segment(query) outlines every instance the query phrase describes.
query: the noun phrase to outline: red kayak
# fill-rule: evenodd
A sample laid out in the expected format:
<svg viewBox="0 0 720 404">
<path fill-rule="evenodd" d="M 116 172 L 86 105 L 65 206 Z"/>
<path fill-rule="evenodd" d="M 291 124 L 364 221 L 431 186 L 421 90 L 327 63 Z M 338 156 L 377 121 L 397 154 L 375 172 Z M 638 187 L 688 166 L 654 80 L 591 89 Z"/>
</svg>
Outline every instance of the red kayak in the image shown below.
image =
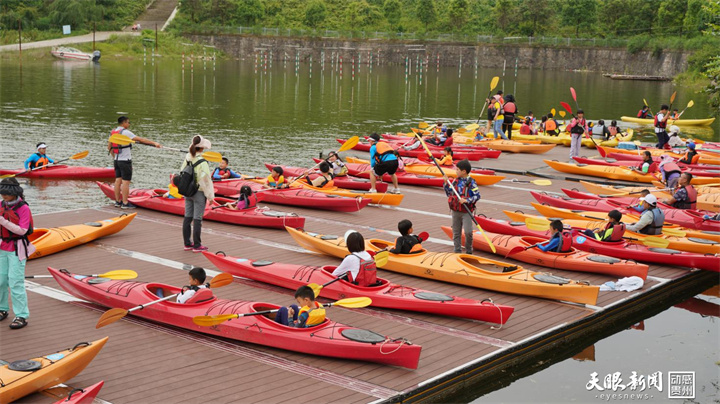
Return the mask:
<svg viewBox="0 0 720 404">
<path fill-rule="evenodd" d="M 395 174 L 399 184 L 425 186 L 444 187 L 444 181 L 442 177 L 429 176 L 425 175 L 418 175 L 399 170 Z M 345 163 L 348 169 L 348 174 L 362 178 L 369 178 L 370 164 Z M 382 180 L 388 183 L 392 181 L 391 176 L 387 174 L 383 174 Z"/>
<path fill-rule="evenodd" d="M 616 242 L 603 242 L 588 237 L 580 233 L 585 229 L 573 228 L 573 247 L 585 251 L 618 258 L 656 264 L 696 268 L 717 272 L 720 271 L 720 257 L 710 254 L 700 254 L 681 251 L 672 249 L 648 247 L 642 244 L 631 243 L 626 241 Z M 476 216 L 477 221 L 485 231 L 489 232 L 519 236 L 531 236 L 547 238 L 551 237 L 551 230 L 543 231 L 527 229 L 526 223 L 487 218 L 482 216 Z M 580 236 L 585 240 L 579 239 Z"/>
<path fill-rule="evenodd" d="M 446 316 L 451 316 L 502 324 L 506 322 L 515 309 L 513 307 L 497 305 L 488 301 L 482 302 L 391 283 L 385 279 L 377 278 L 381 285 L 373 287 L 360 287 L 344 280 L 337 281 L 321 289 L 320 296 L 335 300 L 352 297 L 371 297 L 373 306 L 394 309 L 423 312 Z M 311 283 L 322 285 L 336 279 L 331 273 L 337 266 L 326 266 L 322 267 L 275 263 L 268 261 L 251 260 L 204 252 L 203 254 L 219 269 L 233 275 L 247 278 L 295 290 L 299 287 Z"/>
<path fill-rule="evenodd" d="M 358 211 L 368 205 L 372 201 L 367 198 L 353 198 L 331 195 L 304 188 L 292 188 L 274 189 L 268 188 L 256 182 L 240 179 L 228 179 L 213 182 L 217 194 L 230 197 L 237 197 L 242 186 L 246 185 L 250 187 L 259 201 L 276 204 L 334 211 L 345 212 L 353 212 Z"/>
<path fill-rule="evenodd" d="M 402 161 L 404 166 L 434 166 L 427 155 L 420 155 L 419 158 L 403 158 Z M 493 170 L 489 169 L 476 168 L 472 168 L 471 171 L 473 173 L 491 176 L 495 175 L 497 173 Z M 369 164 L 369 160 L 362 159 L 350 157 L 348 157 L 346 162 L 357 164 Z M 450 166 L 445 165 L 441 167 L 450 169 L 457 170 L 456 165 Z M 316 162 L 322 161 L 319 159 L 315 159 Z M 399 169 L 398 172 L 403 171 L 403 169 Z M 390 178 L 389 176 L 386 178 Z"/>
<path fill-rule="evenodd" d="M 18 170 L 0 169 L 0 175 L 11 175 L 18 174 L 17 177 L 46 179 L 69 180 L 100 180 L 115 179 L 114 168 L 87 167 L 79 166 L 53 165 L 45 168 L 32 171 L 22 174 L 26 170 Z"/>
<path fill-rule="evenodd" d="M 466 144 L 457 144 L 451 143 L 448 145 L 439 146 L 432 144 L 428 143 L 428 148 L 441 148 L 443 149 L 448 146 L 452 147 L 453 151 L 457 150 L 461 150 L 465 151 L 470 150 L 488 150 L 489 148 L 485 146 L 480 145 Z M 410 141 L 412 138 L 413 142 L 416 138 L 412 137 L 390 134 L 382 134 L 381 136 L 385 139 L 390 142 L 397 143 L 401 145 L 414 143 Z"/>
<path fill-rule="evenodd" d="M 641 155 L 627 154 L 612 152 L 607 154 L 605 161 L 610 162 L 619 161 L 632 162 L 631 166 L 637 166 L 641 160 L 643 162 L 643 156 Z M 702 170 L 709 169 L 713 169 L 717 167 L 716 165 L 702 164 L 688 164 L 682 163 L 676 160 L 676 162 L 680 168 L 689 168 Z M 661 162 L 661 156 L 652 156 L 654 162 L 659 163 Z"/>
<path fill-rule="evenodd" d="M 321 324 L 306 328 L 295 328 L 281 325 L 274 321 L 274 315 L 257 315 L 237 318 L 212 327 L 197 326 L 192 320 L 196 316 L 249 313 L 277 309 L 281 306 L 269 303 L 220 299 L 214 296 L 209 300 L 195 303 L 191 300 L 182 305 L 170 300 L 147 306 L 132 314 L 152 321 L 193 331 L 256 344 L 308 354 L 308 361 L 320 356 L 366 361 L 417 369 L 422 346 L 412 344 L 402 338 L 394 339 L 366 330 L 359 329 L 327 319 Z M 108 307 L 128 309 L 158 299 L 158 290 L 164 297 L 181 292 L 180 288 L 164 284 L 113 280 L 106 278 L 87 277 L 48 267 L 49 271 L 64 290 L 78 298 Z"/>
<path fill-rule="evenodd" d="M 454 158 L 460 160 L 467 159 L 471 161 L 477 161 L 484 158 L 498 158 L 502 151 L 490 150 L 474 150 L 470 151 L 460 150 L 456 152 L 454 150 Z M 401 143 L 389 143 L 402 157 L 416 157 L 423 155 L 427 155 L 427 153 L 422 147 L 414 150 L 406 150 L 399 147 Z M 365 142 L 359 142 L 353 149 L 355 150 L 369 152 L 371 145 Z M 435 158 L 441 158 L 444 154 L 443 147 L 436 147 L 436 149 L 430 148 L 431 152 Z M 336 139 L 339 143 L 344 144 L 345 140 L 343 139 Z"/>
<path fill-rule="evenodd" d="M 616 209 L 622 213 L 638 217 L 640 213 L 626 207 L 638 202 L 638 198 L 620 197 L 621 202 L 609 198 L 597 199 L 578 199 L 559 197 L 543 193 L 539 193 L 531 191 L 530 193 L 539 203 L 555 207 L 573 210 L 607 212 Z M 665 215 L 665 222 L 678 225 L 686 228 L 705 231 L 720 231 L 720 222 L 716 221 L 703 219 L 703 214 L 698 211 L 668 208 L 662 208 Z"/>
<path fill-rule="evenodd" d="M 635 276 L 646 279 L 649 266 L 634 261 L 622 260 L 612 257 L 585 252 L 578 249 L 574 240 L 570 251 L 565 253 L 545 252 L 532 246 L 548 241 L 548 237 L 520 236 L 494 233 L 484 229 L 496 250 L 496 254 L 506 256 L 516 247 L 521 247 L 525 249 L 510 255 L 515 260 L 555 269 L 586 272 L 622 277 Z M 492 252 L 491 248 L 482 236 L 476 231 L 473 240 L 473 246 L 477 249 L 488 252 Z M 450 227 L 442 226 L 442 230 L 452 239 L 454 233 Z"/>
<path fill-rule="evenodd" d="M 240 210 L 232 210 L 224 207 L 216 208 L 206 207 L 203 219 L 245 226 L 283 229 L 287 226 L 295 228 L 304 228 L 305 218 L 292 213 L 287 213 L 259 208 L 252 208 Z M 137 206 L 147 209 L 183 216 L 185 211 L 185 203 L 183 199 L 165 198 L 163 196 L 167 190 L 161 189 L 132 189 L 127 200 Z M 114 188 L 108 184 L 96 182 L 105 195 L 114 200 Z M 220 206 L 235 201 L 227 198 L 215 198 L 215 206 Z"/>
<path fill-rule="evenodd" d="M 597 195 L 576 190 L 561 189 L 569 198 L 578 199 L 595 199 L 611 201 L 619 203 L 625 206 L 631 206 L 639 203 L 639 197 L 625 196 L 604 196 L 602 197 Z M 716 213 L 710 211 L 693 209 L 680 209 L 686 212 L 699 213 L 701 216 L 706 214 L 713 215 Z M 664 210 L 672 210 L 676 208 L 661 202 L 657 202 L 659 207 Z"/>
<path fill-rule="evenodd" d="M 346 189 L 367 191 L 371 189 L 371 185 L 368 179 L 358 178 L 351 176 L 338 176 L 333 179 L 335 186 Z M 285 177 L 297 177 L 306 173 L 307 169 L 305 168 L 280 165 L 283 170 Z M 383 182 L 376 182 L 376 189 L 378 193 L 382 193 L 387 192 L 388 184 Z M 320 175 L 317 169 L 315 171 L 307 176 L 312 181 Z M 265 163 L 266 168 L 271 171 L 273 167 L 278 166 L 277 164 L 273 164 Z"/>
<path fill-rule="evenodd" d="M 720 305 L 701 299 L 693 297 L 681 303 L 674 305 L 676 307 L 690 311 L 699 314 L 704 317 L 711 316 L 715 317 L 720 318 Z"/>
<path fill-rule="evenodd" d="M 75 389 L 70 392 L 67 398 L 61 400 L 56 402 L 55 404 L 92 404 L 94 400 L 103 386 L 105 381 L 101 381 L 97 383 L 84 389 Z"/>
<path fill-rule="evenodd" d="M 632 160 L 625 160 L 607 159 L 603 160 L 581 157 L 574 157 L 575 162 L 581 164 L 627 167 L 637 167 L 640 161 Z M 703 165 L 705 169 L 689 167 L 686 165 L 678 164 L 683 170 L 683 172 L 690 172 L 693 176 L 716 177 L 720 177 L 720 170 L 709 168 L 712 167 L 718 167 L 716 166 L 709 166 Z M 699 165 L 690 165 L 694 167 Z"/>
</svg>

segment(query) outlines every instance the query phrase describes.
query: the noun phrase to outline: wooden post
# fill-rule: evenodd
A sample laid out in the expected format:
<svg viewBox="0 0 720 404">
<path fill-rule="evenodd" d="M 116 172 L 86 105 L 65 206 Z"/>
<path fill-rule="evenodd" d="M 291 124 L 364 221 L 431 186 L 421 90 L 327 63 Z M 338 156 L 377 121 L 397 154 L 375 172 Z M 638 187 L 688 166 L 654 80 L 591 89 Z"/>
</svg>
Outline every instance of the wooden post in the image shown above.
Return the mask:
<svg viewBox="0 0 720 404">
<path fill-rule="evenodd" d="M 95 39 L 96 26 L 96 22 L 94 20 L 93 25 L 93 51 L 95 51 L 96 50 Z"/>
<path fill-rule="evenodd" d="M 21 21 L 22 20 L 18 19 L 18 26 L 19 44 L 19 53 L 20 59 L 22 56 L 22 38 L 21 34 L 22 30 Z"/>
<path fill-rule="evenodd" d="M 157 22 L 155 25 L 155 50 L 157 53 L 158 47 L 158 33 Z"/>
</svg>

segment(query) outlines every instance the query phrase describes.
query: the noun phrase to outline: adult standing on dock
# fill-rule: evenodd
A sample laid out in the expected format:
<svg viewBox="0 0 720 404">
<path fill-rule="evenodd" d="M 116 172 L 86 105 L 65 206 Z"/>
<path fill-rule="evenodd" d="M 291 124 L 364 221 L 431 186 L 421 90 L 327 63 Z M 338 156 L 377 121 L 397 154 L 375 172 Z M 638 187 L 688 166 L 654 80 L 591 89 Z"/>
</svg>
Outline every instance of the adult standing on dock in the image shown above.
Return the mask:
<svg viewBox="0 0 720 404">
<path fill-rule="evenodd" d="M 515 121 L 515 116 L 517 109 L 514 96 L 511 94 L 507 96 L 506 101 L 503 107 L 503 112 L 504 120 L 502 126 L 502 131 L 506 134 L 507 138 L 511 140 L 512 136 L 512 128 Z"/>
<path fill-rule="evenodd" d="M 182 232 L 183 233 L 184 249 L 186 251 L 201 252 L 209 249 L 201 244 L 201 236 L 202 220 L 205 209 L 207 203 L 212 204 L 215 196 L 210 167 L 208 162 L 202 158 L 202 152 L 211 148 L 211 142 L 199 135 L 194 136 L 187 155 L 181 167 L 181 172 L 187 165 L 192 165 L 195 179 L 198 189 L 193 195 L 185 197 L 185 208 Z"/>
<path fill-rule="evenodd" d="M 132 159 L 131 152 L 132 144 L 122 146 L 114 143 L 108 142 L 108 152 L 114 156 L 115 184 L 114 183 L 115 198 L 115 206 L 124 209 L 130 209 L 135 208 L 135 205 L 129 203 L 128 199 L 130 184 L 132 177 Z M 118 119 L 118 126 L 111 132 L 111 136 L 115 134 L 120 134 L 126 136 L 134 141 L 159 148 L 162 146 L 158 143 L 141 137 L 134 134 L 128 130 L 130 123 L 129 118 L 121 115 Z"/>
<path fill-rule="evenodd" d="M 669 141 L 669 137 L 666 130 L 667 122 L 670 115 L 669 112 L 669 108 L 667 105 L 663 104 L 660 109 L 660 110 L 656 115 L 654 121 L 655 131 L 658 141 L 656 147 L 660 149 L 664 148 Z"/>
<path fill-rule="evenodd" d="M 577 113 L 577 117 L 574 117 L 571 122 L 567 127 L 571 134 L 570 161 L 574 163 L 573 157 L 578 157 L 582 140 L 583 135 L 589 132 L 587 122 L 584 117 L 584 110 L 578 109 Z"/>
<path fill-rule="evenodd" d="M 0 234 L 2 240 L 0 244 L 0 321 L 7 318 L 9 309 L 8 298 L 8 288 L 10 289 L 15 317 L 10 326 L 11 330 L 26 327 L 29 311 L 25 286 L 25 265 L 28 257 L 34 253 L 35 249 L 26 236 L 33 232 L 32 216 L 29 206 L 24 199 L 23 190 L 15 178 L 5 178 L 0 183 L 0 193 L 2 200 L 0 207 Z"/>
</svg>

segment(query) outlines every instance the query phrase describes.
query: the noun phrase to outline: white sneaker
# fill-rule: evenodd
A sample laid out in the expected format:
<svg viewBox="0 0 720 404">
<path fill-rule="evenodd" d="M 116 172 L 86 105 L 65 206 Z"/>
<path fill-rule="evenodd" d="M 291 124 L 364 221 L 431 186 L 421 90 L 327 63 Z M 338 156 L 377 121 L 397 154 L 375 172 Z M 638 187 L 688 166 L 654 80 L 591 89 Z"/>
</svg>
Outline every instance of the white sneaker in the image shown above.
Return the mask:
<svg viewBox="0 0 720 404">
<path fill-rule="evenodd" d="M 390 191 L 389 192 L 389 193 L 396 194 L 401 194 L 401 192 L 399 188 L 395 188 Z"/>
<path fill-rule="evenodd" d="M 371 189 L 367 192 L 372 193 L 377 193 L 377 190 L 373 189 Z"/>
</svg>

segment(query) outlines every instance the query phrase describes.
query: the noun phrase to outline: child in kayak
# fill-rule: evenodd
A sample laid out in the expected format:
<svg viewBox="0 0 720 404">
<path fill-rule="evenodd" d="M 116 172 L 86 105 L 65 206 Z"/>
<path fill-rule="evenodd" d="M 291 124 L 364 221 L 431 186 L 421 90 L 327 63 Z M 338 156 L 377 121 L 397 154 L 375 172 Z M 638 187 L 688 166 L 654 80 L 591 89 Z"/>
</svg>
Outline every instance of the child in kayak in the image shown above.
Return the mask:
<svg viewBox="0 0 720 404">
<path fill-rule="evenodd" d="M 551 222 L 550 226 L 552 234 L 550 239 L 546 242 L 538 244 L 536 247 L 542 251 L 547 252 L 552 252 L 563 253 L 571 251 L 572 241 L 572 236 L 570 232 L 564 230 L 564 226 L 561 220 L 556 219 Z"/>
<path fill-rule="evenodd" d="M 333 177 L 346 176 L 348 175 L 348 169 L 340 157 L 336 152 L 332 151 L 328 154 L 326 161 L 330 164 L 332 172 Z"/>
<path fill-rule="evenodd" d="M 36 153 L 34 153 L 25 160 L 24 165 L 26 170 L 30 170 L 50 164 L 54 163 L 54 160 L 46 156 L 46 149 L 47 147 L 45 143 L 41 142 L 36 145 Z"/>
<path fill-rule="evenodd" d="M 291 327 L 298 328 L 306 328 L 321 324 L 325 321 L 325 310 L 323 305 L 315 301 L 315 295 L 313 289 L 307 286 L 302 286 L 296 291 L 294 296 L 298 304 L 293 304 L 288 307 L 281 307 L 276 314 L 275 321 L 280 324 Z"/>
<path fill-rule="evenodd" d="M 587 236 L 603 242 L 617 242 L 622 241 L 625 230 L 625 224 L 621 223 L 622 213 L 617 210 L 613 210 L 608 213 L 608 223 L 601 229 L 596 230 L 588 229 L 584 231 Z"/>
<path fill-rule="evenodd" d="M 699 160 L 700 156 L 696 150 L 696 146 L 694 142 L 691 141 L 687 143 L 687 150 L 683 157 L 679 161 L 680 163 L 687 164 L 697 164 Z"/>
<path fill-rule="evenodd" d="M 219 167 L 215 168 L 212 174 L 212 180 L 214 181 L 231 178 L 241 178 L 241 175 L 235 172 L 229 168 L 229 161 L 226 157 L 222 157 L 222 161 L 219 163 Z"/>
<path fill-rule="evenodd" d="M 411 220 L 404 219 L 398 223 L 398 229 L 401 234 L 396 240 L 394 247 L 389 250 L 390 253 L 397 254 L 410 254 L 418 252 L 422 250 L 421 242 L 424 241 L 419 237 L 413 234 L 412 235 L 413 229 Z"/>
<path fill-rule="evenodd" d="M 610 125 L 607 128 L 610 134 L 611 138 L 617 137 L 622 135 L 622 131 L 619 127 L 616 120 L 612 120 Z"/>
<path fill-rule="evenodd" d="M 373 257 L 365 249 L 365 241 L 363 237 L 360 233 L 351 230 L 345 233 L 345 240 L 347 248 L 350 254 L 346 255 L 341 263 L 331 274 L 336 277 L 344 277 L 350 282 L 360 286 L 371 286 L 377 283 L 377 272 Z"/>
<path fill-rule="evenodd" d="M 237 202 L 234 203 L 227 206 L 230 210 L 240 210 L 250 208 L 256 206 L 256 200 L 253 196 L 253 192 L 249 185 L 243 185 L 240 190 Z"/>
<path fill-rule="evenodd" d="M 330 166 L 328 162 L 323 161 L 319 165 L 320 172 L 321 172 L 319 176 L 312 180 L 309 179 L 309 176 L 307 179 L 309 184 L 317 188 L 322 188 L 326 186 L 332 186 L 332 181 L 333 177 L 330 173 Z"/>
<path fill-rule="evenodd" d="M 209 284 L 205 283 L 206 279 L 206 274 L 204 269 L 200 267 L 193 267 L 189 272 L 189 285 L 183 287 L 180 293 L 177 297 L 176 302 L 182 304 L 189 300 L 198 290 L 205 288 L 209 288 Z"/>
<path fill-rule="evenodd" d="M 669 139 L 668 143 L 671 148 L 685 147 L 692 143 L 694 148 L 694 142 L 687 143 L 680 138 L 680 128 L 675 125 L 670 126 Z M 685 162 L 682 159 L 681 162 Z M 689 164 L 691 163 L 686 163 Z"/>
<path fill-rule="evenodd" d="M 442 158 L 440 159 L 436 159 L 436 161 L 439 165 L 444 166 L 453 166 L 454 164 L 454 157 L 452 148 L 448 146 L 444 148 L 444 154 Z"/>
<path fill-rule="evenodd" d="M 640 200 L 636 205 L 628 207 L 640 213 L 644 212 L 645 208 L 645 207 L 642 201 L 643 198 L 650 194 L 650 191 L 647 189 L 643 189 L 640 193 Z"/>
<path fill-rule="evenodd" d="M 658 165 L 653 160 L 651 152 L 647 150 L 643 152 L 643 161 L 636 167 L 629 167 L 631 170 L 640 172 L 644 174 L 653 173 L 658 171 Z"/>
<path fill-rule="evenodd" d="M 274 166 L 270 174 L 266 179 L 266 186 L 273 188 L 283 188 L 287 186 L 285 179 L 283 175 L 284 173 L 283 169 L 279 166 Z"/>
<path fill-rule="evenodd" d="M 532 127 L 531 126 L 532 122 L 530 118 L 526 116 L 525 120 L 522 125 L 519 132 L 522 135 L 532 135 L 536 134 Z"/>
</svg>

